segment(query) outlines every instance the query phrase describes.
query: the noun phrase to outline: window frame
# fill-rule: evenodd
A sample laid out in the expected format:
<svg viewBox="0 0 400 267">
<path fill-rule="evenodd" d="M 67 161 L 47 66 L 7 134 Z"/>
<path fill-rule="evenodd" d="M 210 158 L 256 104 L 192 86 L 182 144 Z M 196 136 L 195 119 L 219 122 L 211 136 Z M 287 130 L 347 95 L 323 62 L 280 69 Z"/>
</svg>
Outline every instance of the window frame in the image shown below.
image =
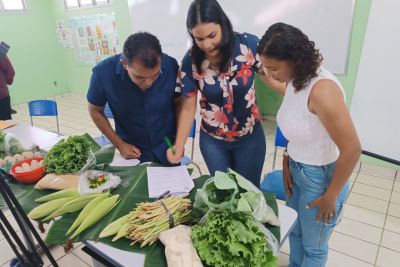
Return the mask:
<svg viewBox="0 0 400 267">
<path fill-rule="evenodd" d="M 0 0 L 0 14 L 4 15 L 9 14 L 18 14 L 27 13 L 28 11 L 27 5 L 25 0 L 17 0 L 20 1 L 23 7 L 23 9 L 7 9 L 4 7 L 3 0 Z"/>
<path fill-rule="evenodd" d="M 81 4 L 81 0 L 77 0 L 78 2 L 78 6 L 76 7 L 72 7 L 68 6 L 67 0 L 63 0 L 64 2 L 64 7 L 66 11 L 74 11 L 78 10 L 96 8 L 109 6 L 113 4 L 113 1 L 111 0 L 107 0 L 107 2 L 105 3 L 98 3 L 97 0 L 91 0 L 92 4 Z"/>
</svg>

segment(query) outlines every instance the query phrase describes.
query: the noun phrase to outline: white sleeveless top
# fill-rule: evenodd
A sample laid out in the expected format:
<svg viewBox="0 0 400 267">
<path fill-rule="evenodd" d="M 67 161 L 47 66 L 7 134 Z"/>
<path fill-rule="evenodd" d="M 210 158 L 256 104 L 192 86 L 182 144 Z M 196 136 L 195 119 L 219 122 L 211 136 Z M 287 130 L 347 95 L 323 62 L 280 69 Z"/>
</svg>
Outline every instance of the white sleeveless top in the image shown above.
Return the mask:
<svg viewBox="0 0 400 267">
<path fill-rule="evenodd" d="M 287 150 L 290 157 L 294 160 L 301 163 L 320 166 L 328 164 L 336 161 L 339 155 L 339 151 L 336 145 L 330 137 L 317 115 L 310 112 L 308 108 L 308 99 L 311 91 L 315 83 L 320 80 L 325 79 L 331 80 L 337 84 L 341 90 L 345 99 L 345 93 L 340 83 L 332 73 L 321 67 L 317 77 L 313 78 L 302 91 L 296 92 L 291 81 L 288 83 L 283 101 L 277 115 L 277 123 L 286 139 L 289 141 Z"/>
</svg>

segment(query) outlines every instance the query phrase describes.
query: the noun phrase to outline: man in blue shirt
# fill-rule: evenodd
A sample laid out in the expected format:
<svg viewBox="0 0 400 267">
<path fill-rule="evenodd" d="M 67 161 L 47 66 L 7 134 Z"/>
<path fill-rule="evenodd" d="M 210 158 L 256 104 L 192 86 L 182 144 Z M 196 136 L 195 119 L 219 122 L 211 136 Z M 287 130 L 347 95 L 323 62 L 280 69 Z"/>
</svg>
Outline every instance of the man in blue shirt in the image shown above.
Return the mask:
<svg viewBox="0 0 400 267">
<path fill-rule="evenodd" d="M 145 32 L 140 32 L 132 35 L 125 41 L 122 54 L 107 58 L 94 67 L 87 96 L 89 113 L 92 119 L 100 130 L 120 152 L 125 159 L 136 158 L 142 162 L 151 161 L 168 165 L 166 158 L 167 146 L 164 142 L 164 136 L 174 140 L 176 128 L 175 113 L 175 103 L 180 95 L 180 88 L 176 88 L 176 79 L 178 71 L 178 64 L 174 58 L 162 53 L 160 42 L 155 36 Z M 104 114 L 104 106 L 108 102 L 115 121 L 115 132 Z"/>
</svg>

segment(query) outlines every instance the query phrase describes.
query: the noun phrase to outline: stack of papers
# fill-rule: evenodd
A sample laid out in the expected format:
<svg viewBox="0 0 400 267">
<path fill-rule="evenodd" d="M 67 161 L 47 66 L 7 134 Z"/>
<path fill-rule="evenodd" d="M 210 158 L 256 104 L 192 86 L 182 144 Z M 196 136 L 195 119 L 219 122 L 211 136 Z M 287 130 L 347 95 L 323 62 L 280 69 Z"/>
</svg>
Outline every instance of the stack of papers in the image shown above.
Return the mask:
<svg viewBox="0 0 400 267">
<path fill-rule="evenodd" d="M 150 198 L 157 198 L 161 195 L 168 191 L 172 194 L 181 194 L 190 192 L 194 185 L 191 176 L 190 176 L 186 166 L 179 166 L 175 167 L 148 167 L 147 170 L 148 185 L 149 195 Z"/>
</svg>

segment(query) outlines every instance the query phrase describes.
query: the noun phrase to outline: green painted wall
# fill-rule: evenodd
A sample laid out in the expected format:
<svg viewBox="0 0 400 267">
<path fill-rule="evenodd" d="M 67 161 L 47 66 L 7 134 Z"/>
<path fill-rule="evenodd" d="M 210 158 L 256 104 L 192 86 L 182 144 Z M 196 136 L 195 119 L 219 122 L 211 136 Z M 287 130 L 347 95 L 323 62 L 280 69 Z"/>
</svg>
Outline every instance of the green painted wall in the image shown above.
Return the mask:
<svg viewBox="0 0 400 267">
<path fill-rule="evenodd" d="M 16 71 L 15 83 L 10 87 L 12 104 L 20 103 L 68 92 L 86 92 L 90 78 L 92 66 L 79 64 L 74 60 L 73 49 L 64 49 L 60 47 L 57 41 L 55 32 L 56 20 L 64 18 L 91 14 L 116 12 L 118 31 L 121 47 L 124 41 L 131 32 L 131 25 L 129 15 L 127 0 L 114 0 L 113 5 L 100 8 L 90 8 L 77 11 L 65 11 L 63 0 L 42 1 L 38 0 L 26 0 L 28 13 L 0 15 L 0 40 L 8 43 L 11 47 L 8 54 Z"/>
<path fill-rule="evenodd" d="M 8 55 L 11 60 L 16 71 L 16 75 L 14 83 L 10 88 L 10 93 L 11 99 L 14 104 L 58 94 L 68 91 L 66 79 L 63 73 L 63 63 L 58 54 L 58 46 L 55 34 L 54 18 L 48 7 L 48 1 L 26 0 L 29 12 L 16 15 L 0 15 L 0 39 L 11 46 Z M 58 86 L 53 85 L 55 80 Z"/>
<path fill-rule="evenodd" d="M 53 0 L 50 8 L 54 15 L 53 27 L 55 28 L 55 20 L 85 15 L 95 14 L 110 13 L 115 12 L 121 49 L 126 38 L 132 33 L 129 14 L 128 5 L 126 0 L 114 0 L 111 6 L 96 8 L 92 8 L 73 11 L 65 11 L 63 0 Z M 58 56 L 64 64 L 64 76 L 67 82 L 68 91 L 72 92 L 85 93 L 87 90 L 93 66 L 79 64 L 74 58 L 73 49 L 66 49 L 59 47 L 58 50 Z"/>
<path fill-rule="evenodd" d="M 370 6 L 372 0 L 356 0 L 355 4 L 352 29 L 351 35 L 350 48 L 348 58 L 347 75 L 336 75 L 342 84 L 346 92 L 348 106 L 350 106 L 354 90 L 358 68 L 368 19 Z M 275 115 L 279 107 L 282 100 L 282 97 L 267 87 L 260 80 L 256 80 L 256 86 L 257 101 L 258 103 L 262 114 L 270 114 Z"/>
</svg>

